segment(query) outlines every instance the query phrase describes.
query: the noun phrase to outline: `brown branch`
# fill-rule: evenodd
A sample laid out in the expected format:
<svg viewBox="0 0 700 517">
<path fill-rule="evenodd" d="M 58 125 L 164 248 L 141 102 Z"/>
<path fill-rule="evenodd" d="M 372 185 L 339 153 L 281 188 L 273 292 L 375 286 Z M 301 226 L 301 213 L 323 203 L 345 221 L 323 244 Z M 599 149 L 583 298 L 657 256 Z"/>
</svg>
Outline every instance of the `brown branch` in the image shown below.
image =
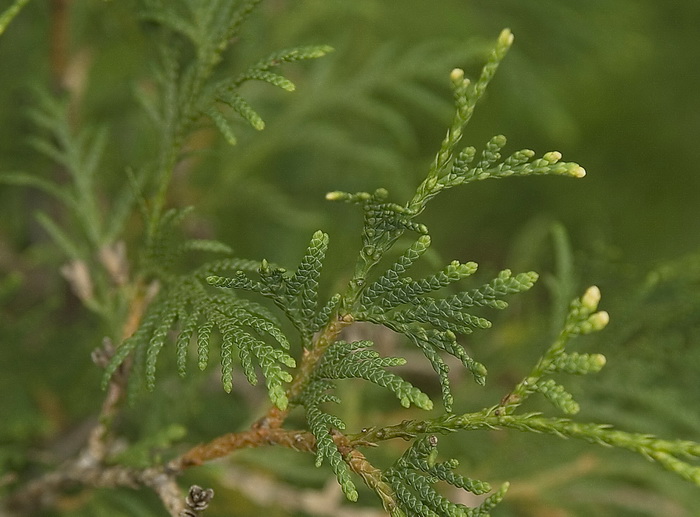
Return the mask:
<svg viewBox="0 0 700 517">
<path fill-rule="evenodd" d="M 397 508 L 395 493 L 391 486 L 382 479 L 382 474 L 381 470 L 373 466 L 361 452 L 355 448 L 359 445 L 375 445 L 368 442 L 357 441 L 353 442 L 346 436 L 337 431 L 333 431 L 333 437 L 339 451 L 350 468 L 354 472 L 361 477 L 366 485 L 377 494 L 380 499 L 385 510 L 389 513 L 394 512 Z"/>
<path fill-rule="evenodd" d="M 257 427 L 243 432 L 227 434 L 219 437 L 205 444 L 198 445 L 168 464 L 169 470 L 178 471 L 195 466 L 201 465 L 206 462 L 226 456 L 237 450 L 245 448 L 253 448 L 276 445 L 303 452 L 314 452 L 316 445 L 314 436 L 309 431 L 302 431 L 286 430 L 277 428 L 271 429 Z"/>
<path fill-rule="evenodd" d="M 197 466 L 212 460 L 224 457 L 239 449 L 276 445 L 303 452 L 316 452 L 316 439 L 310 432 L 269 428 L 254 427 L 248 431 L 227 434 L 205 444 L 201 444 L 191 449 L 183 455 L 169 463 L 168 468 L 173 471 L 181 471 L 187 468 Z M 382 478 L 382 471 L 372 465 L 356 447 L 375 445 L 369 442 L 360 440 L 351 441 L 347 436 L 334 429 L 331 433 L 336 446 L 351 470 L 360 476 L 366 485 L 378 495 L 386 511 L 390 512 L 396 509 L 395 495 L 393 490 Z"/>
<path fill-rule="evenodd" d="M 90 466 L 84 464 L 79 457 L 66 463 L 56 470 L 36 480 L 30 482 L 19 491 L 9 497 L 5 504 L 9 511 L 32 515 L 43 507 L 50 506 L 55 500 L 59 492 L 77 486 L 104 487 L 125 487 L 137 489 L 146 486 L 155 491 L 172 516 L 177 516 L 185 507 L 184 499 L 175 481 L 176 473 L 163 468 L 136 469 L 122 466 L 106 467 L 102 465 Z"/>
</svg>

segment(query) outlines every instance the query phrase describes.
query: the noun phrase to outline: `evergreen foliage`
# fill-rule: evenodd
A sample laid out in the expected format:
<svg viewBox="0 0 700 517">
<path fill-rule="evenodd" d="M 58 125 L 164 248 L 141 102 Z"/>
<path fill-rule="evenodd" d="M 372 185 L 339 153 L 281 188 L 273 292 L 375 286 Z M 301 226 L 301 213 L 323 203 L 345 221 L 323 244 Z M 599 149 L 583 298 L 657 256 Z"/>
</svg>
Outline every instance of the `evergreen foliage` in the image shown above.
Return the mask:
<svg viewBox="0 0 700 517">
<path fill-rule="evenodd" d="M 520 409 L 530 396 L 537 393 L 568 417 L 579 413 L 580 406 L 560 376 L 598 373 L 607 362 L 602 354 L 568 350 L 574 338 L 603 330 L 609 322 L 608 312 L 598 310 L 601 294 L 595 285 L 570 303 L 567 310 L 556 308 L 558 334 L 530 371 L 499 403 L 471 413 L 457 413 L 449 364 L 461 365 L 480 387 L 486 384 L 487 368 L 477 360 L 484 351 L 465 346 L 464 340 L 491 328 L 494 310 L 507 309 L 511 296 L 533 289 L 539 274 L 503 269 L 490 279 L 478 280 L 478 264 L 455 260 L 416 279 L 409 275 L 430 252 L 431 240 L 427 226 L 418 220 L 430 201 L 452 187 L 487 179 L 547 175 L 581 179 L 585 169 L 554 151 L 538 156 L 530 149 L 504 153 L 507 138 L 497 134 L 480 150 L 462 143 L 466 126 L 514 40 L 509 30 L 502 30 L 477 79 L 472 83 L 458 67 L 449 76 L 454 98 L 454 115 L 424 179 L 406 202 L 391 201 L 384 187 L 371 192 L 329 192 L 327 200 L 348 202 L 361 210 L 364 219 L 353 270 L 342 287 L 328 297 L 321 288 L 330 243 L 329 234 L 316 230 L 294 269 L 238 257 L 227 244 L 208 238 L 187 238 L 181 229 L 192 209 L 167 207 L 175 173 L 193 152 L 193 135 L 212 124 L 228 144 L 236 144 L 235 116 L 257 130 L 266 128 L 262 117 L 240 91 L 242 84 L 258 80 L 291 92 L 296 85 L 276 70 L 280 65 L 322 57 L 332 50 L 327 45 L 305 46 L 274 52 L 237 74 L 229 73 L 225 54 L 261 0 L 221 1 L 145 0 L 140 19 L 158 41 L 154 88 L 135 88 L 136 100 L 153 125 L 157 149 L 146 164 L 126 169 L 123 188 L 106 207 L 101 204 L 100 164 L 110 139 L 106 129 L 74 129 L 69 104 L 40 91 L 32 119 L 49 136 L 33 139 L 32 145 L 66 171 L 69 182 L 56 182 L 21 171 L 1 173 L 2 183 L 38 188 L 63 204 L 70 219 L 60 224 L 41 212 L 37 220 L 70 261 L 62 271 L 81 302 L 101 317 L 110 336 L 92 358 L 103 368 L 102 388 L 107 391 L 99 418 L 83 449 L 65 466 L 9 494 L 8 509 L 27 509 L 38 502 L 37 493 L 58 491 L 70 485 L 148 487 L 155 491 L 171 515 L 194 516 L 206 511 L 215 492 L 194 484 L 183 498 L 174 479 L 187 469 L 248 447 L 279 446 L 314 454 L 317 468 L 327 462 L 348 501 L 360 499 L 355 474 L 376 495 L 386 512 L 395 517 L 486 517 L 505 499 L 509 482 L 495 489 L 488 483 L 459 473 L 457 458 L 438 462 L 437 435 L 474 430 L 507 429 L 576 439 L 636 452 L 693 484 L 700 485 L 700 444 L 694 441 L 660 439 L 653 435 L 622 431 L 605 424 L 581 422 Z M 128 391 L 133 404 L 142 386 L 157 396 L 157 381 L 171 365 L 184 378 L 192 360 L 204 371 L 218 352 L 223 391 L 233 393 L 238 368 L 252 386 L 265 379 L 268 411 L 247 430 L 234 430 L 164 461 L 157 452 L 184 440 L 185 428 L 175 424 L 159 428 L 126 448 L 119 446 L 116 418 L 123 392 Z M 408 379 L 407 358 L 379 353 L 379 342 L 347 339 L 342 331 L 359 321 L 392 330 L 410 345 L 401 352 L 420 351 L 438 378 L 442 408 L 430 416 L 348 432 L 348 418 L 334 414 L 328 407 L 343 408 L 342 383 L 362 380 L 391 392 L 405 409 L 436 410 L 428 388 Z M 380 468 L 359 451 L 397 437 L 412 442 L 394 462 Z M 128 257 L 123 243 L 133 214 L 140 214 L 143 230 L 137 256 Z M 483 497 L 475 507 L 453 502 L 435 486 L 439 482 Z M 367 100 L 364 112 L 383 119 L 395 130 L 401 124 L 391 110 Z M 557 302 L 569 302 L 572 281 L 564 273 L 550 285 Z M 571 261 L 565 233 L 554 231 L 556 254 L 562 264 Z M 0 34 L 25 3 L 19 0 L 0 16 Z M 195 253 L 224 255 L 189 269 Z M 303 415 L 301 429 L 290 429 L 292 410 Z M 0 295 L 14 288 L 10 278 L 0 285 Z M 254 297 L 271 300 L 272 308 Z"/>
<path fill-rule="evenodd" d="M 460 464 L 457 460 L 436 463 L 438 438 L 434 435 L 428 435 L 415 441 L 385 474 L 385 478 L 396 492 L 399 506 L 408 515 L 416 515 L 428 517 L 440 516 L 457 517 L 475 517 L 489 515 L 489 511 L 502 500 L 508 488 L 507 483 L 484 500 L 478 507 L 469 508 L 464 505 L 452 503 L 437 492 L 430 484 L 443 481 L 455 487 L 463 489 L 477 495 L 485 494 L 491 491 L 491 486 L 487 483 L 467 478 L 452 471 Z"/>
</svg>

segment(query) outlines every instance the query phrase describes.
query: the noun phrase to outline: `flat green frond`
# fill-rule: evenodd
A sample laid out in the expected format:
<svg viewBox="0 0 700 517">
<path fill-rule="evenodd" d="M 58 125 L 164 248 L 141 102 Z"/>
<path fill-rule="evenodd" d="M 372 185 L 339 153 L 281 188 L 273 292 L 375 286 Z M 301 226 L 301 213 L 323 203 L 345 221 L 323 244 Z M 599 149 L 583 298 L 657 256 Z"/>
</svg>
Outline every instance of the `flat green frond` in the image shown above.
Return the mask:
<svg viewBox="0 0 700 517">
<path fill-rule="evenodd" d="M 497 490 L 486 498 L 478 507 L 468 510 L 466 517 L 489 517 L 492 509 L 502 502 L 510 486 L 511 485 L 507 482 L 501 485 L 498 490 Z"/>
<path fill-rule="evenodd" d="M 454 261 L 443 270 L 437 273 L 416 281 L 406 278 L 399 282 L 395 283 L 393 288 L 378 302 L 384 312 L 400 305 L 408 304 L 426 307 L 426 304 L 432 304 L 432 299 L 422 296 L 440 290 L 449 285 L 474 274 L 478 267 L 476 263 L 470 262 L 464 264 Z M 475 326 L 484 326 L 479 320 L 475 319 Z"/>
<path fill-rule="evenodd" d="M 427 248 L 430 241 L 427 236 L 421 236 L 382 276 L 363 291 L 353 312 L 355 319 L 381 324 L 407 336 L 427 357 L 439 377 L 445 406 L 449 409 L 452 403 L 446 366 L 437 351 L 445 352 L 456 357 L 471 373 L 478 384 L 485 384 L 486 369 L 482 364 L 472 359 L 456 340 L 456 336 L 470 334 L 475 329 L 489 329 L 492 323 L 485 318 L 466 312 L 469 307 L 487 306 L 500 309 L 505 308 L 507 304 L 502 297 L 530 289 L 538 277 L 535 273 L 524 273 L 513 276 L 509 269 L 502 271 L 490 282 L 478 288 L 443 297 L 429 296 L 475 273 L 478 267 L 476 263 L 470 262 L 462 264 L 454 260 L 442 271 L 419 280 L 401 276 Z M 372 197 L 356 195 L 347 199 L 351 201 L 364 201 Z"/>
<path fill-rule="evenodd" d="M 395 203 L 387 202 L 388 193 L 386 189 L 381 188 L 372 193 L 361 192 L 353 194 L 337 191 L 328 193 L 325 198 L 332 201 L 342 201 L 360 205 L 364 213 L 364 222 L 362 236 L 362 245 L 356 266 L 354 281 L 358 287 L 364 285 L 367 272 L 379 262 L 387 251 L 405 231 L 412 231 L 426 236 L 428 231 L 426 226 L 412 221 L 415 214 L 411 209 Z"/>
<path fill-rule="evenodd" d="M 596 373 L 602 369 L 606 363 L 606 359 L 604 355 L 600 354 L 590 354 L 584 353 L 572 352 L 570 353 L 563 353 L 555 358 L 552 362 L 551 367 L 553 372 L 560 372 L 572 374 L 579 374 Z"/>
<path fill-rule="evenodd" d="M 420 349 L 423 354 L 428 360 L 436 373 L 440 382 L 443 405 L 447 411 L 451 411 L 452 404 L 454 399 L 451 392 L 449 377 L 449 368 L 439 354 L 425 329 L 417 325 L 404 324 L 387 321 L 382 324 L 395 331 L 403 334 L 408 337 L 411 342 Z M 380 321 L 376 322 L 381 324 L 383 322 Z"/>
<path fill-rule="evenodd" d="M 230 393 L 233 388 L 233 349 L 234 345 L 233 340 L 233 335 L 230 333 L 225 333 L 222 339 L 221 352 L 221 379 L 223 388 L 226 393 Z"/>
<path fill-rule="evenodd" d="M 440 180 L 448 174 L 456 152 L 456 148 L 462 139 L 464 128 L 471 118 L 477 103 L 482 96 L 488 84 L 493 77 L 500 63 L 505 56 L 512 43 L 513 37 L 510 31 L 506 29 L 500 34 L 496 45 L 483 69 L 479 78 L 473 86 L 470 81 L 464 77 L 464 71 L 460 69 L 454 69 L 450 76 L 455 98 L 455 115 L 432 165 L 427 177 L 417 190 L 413 198 L 407 206 L 416 213 L 420 213 L 431 199 L 446 187 Z"/>
<path fill-rule="evenodd" d="M 347 498 L 352 501 L 356 501 L 358 497 L 356 488 L 350 477 L 350 471 L 342 456 L 332 438 L 331 429 L 342 429 L 346 426 L 340 419 L 324 412 L 316 405 L 308 405 L 306 409 L 307 422 L 312 433 L 316 439 L 316 466 L 320 468 L 324 459 L 328 459 L 330 465 L 335 474 L 339 484 Z"/>
<path fill-rule="evenodd" d="M 282 384 L 292 382 L 292 376 L 280 366 L 280 363 L 290 368 L 296 367 L 296 363 L 294 359 L 284 352 L 271 346 L 263 341 L 259 340 L 253 340 L 250 347 L 260 365 L 263 375 L 265 379 L 271 401 L 279 408 L 283 410 L 287 408 L 288 402 L 286 394 Z"/>
<path fill-rule="evenodd" d="M 671 454 L 663 452 L 650 453 L 651 458 L 656 461 L 667 470 L 675 473 L 685 480 L 700 486 L 700 467 L 688 463 Z"/>
<path fill-rule="evenodd" d="M 320 363 L 315 373 L 318 378 L 329 379 L 360 378 L 385 388 L 394 393 L 404 407 L 408 407 L 412 404 L 427 410 L 432 409 L 433 405 L 429 397 L 420 390 L 397 375 L 387 371 L 385 368 L 404 365 L 406 360 L 396 357 L 380 357 L 376 351 L 369 349 L 374 344 L 370 341 L 362 341 L 350 343 L 340 341 L 333 344 L 326 353 Z"/>
<path fill-rule="evenodd" d="M 292 296 L 297 296 L 308 284 L 316 282 L 318 278 L 328 246 L 329 240 L 328 235 L 320 231 L 315 232 L 295 274 L 288 280 L 288 293 Z"/>
<path fill-rule="evenodd" d="M 256 302 L 241 298 L 235 297 L 236 302 L 234 310 L 243 309 L 249 314 L 249 317 L 258 317 L 266 321 L 271 323 L 272 327 L 268 329 L 261 327 L 262 331 L 258 330 L 259 333 L 266 333 L 275 338 L 283 348 L 287 348 L 288 342 L 286 335 L 280 336 L 278 334 L 281 324 L 276 315 L 268 308 Z M 224 295 L 223 299 L 228 299 L 231 295 Z M 219 300 L 218 296 L 212 298 Z M 256 326 L 250 325 L 254 328 Z"/>
<path fill-rule="evenodd" d="M 258 261 L 233 257 L 229 257 L 205 263 L 194 271 L 194 276 L 197 278 L 206 281 L 207 277 L 228 271 L 244 271 L 252 272 L 257 271 L 260 266 L 260 262 Z"/>
<path fill-rule="evenodd" d="M 605 364 L 606 360 L 602 354 L 583 354 L 565 351 L 567 346 L 573 337 L 602 329 L 607 325 L 609 318 L 607 312 L 597 310 L 601 295 L 598 287 L 592 286 L 580 297 L 572 301 L 562 329 L 558 337 L 542 356 L 530 372 L 501 402 L 501 411 L 511 414 L 531 394 L 537 392 L 541 393 L 558 408 L 568 414 L 578 413 L 578 405 L 573 400 L 572 396 L 560 385 L 550 379 L 542 380 L 546 376 L 555 372 L 582 374 L 599 372 Z"/>
<path fill-rule="evenodd" d="M 318 312 L 318 282 L 328 246 L 328 235 L 319 231 L 313 235 L 310 243 L 296 271 L 290 276 L 285 269 L 273 266 L 263 259 L 258 270 L 260 281 L 253 281 L 242 271 L 237 271 L 234 277 L 207 276 L 206 281 L 215 287 L 251 290 L 269 298 L 280 308 L 299 331 L 304 339 L 320 329 L 319 322 L 327 320 L 340 299 L 336 297 Z"/>
<path fill-rule="evenodd" d="M 451 307 L 454 309 L 460 309 L 464 307 L 475 307 L 486 306 L 498 309 L 503 309 L 507 307 L 507 303 L 499 298 L 507 295 L 514 294 L 526 291 L 530 289 L 538 279 L 538 274 L 534 272 L 521 273 L 515 276 L 513 276 L 511 271 L 506 269 L 502 271 L 490 282 L 476 289 L 468 290 L 453 296 L 443 299 L 440 304 L 441 307 Z"/>
<path fill-rule="evenodd" d="M 157 358 L 164 344 L 169 332 L 180 312 L 184 307 L 186 300 L 171 299 L 163 305 L 159 312 L 159 320 L 158 324 L 154 329 L 150 340 L 148 344 L 146 355 L 146 385 L 148 390 L 151 391 L 155 388 L 155 375 Z"/>
<path fill-rule="evenodd" d="M 187 355 L 190 342 L 197 329 L 198 324 L 201 314 L 201 308 L 194 308 L 187 317 L 183 319 L 180 331 L 176 341 L 176 361 L 179 375 L 182 377 L 186 376 Z"/>
<path fill-rule="evenodd" d="M 296 87 L 292 81 L 281 75 L 267 70 L 251 69 L 233 81 L 227 81 L 221 84 L 224 85 L 228 85 L 231 83 L 236 86 L 241 83 L 239 82 L 252 80 L 265 82 L 289 92 L 295 91 Z"/>
<path fill-rule="evenodd" d="M 214 321 L 206 321 L 199 326 L 197 330 L 197 344 L 198 366 L 200 370 L 206 369 L 209 359 L 210 338 L 214 325 Z"/>
<path fill-rule="evenodd" d="M 73 217 L 80 239 L 85 241 L 94 249 L 106 244 L 109 224 L 104 216 L 105 212 L 96 181 L 98 175 L 100 162 L 108 142 L 108 135 L 105 127 L 76 129 L 70 118 L 68 103 L 62 99 L 58 99 L 45 92 L 36 90 L 38 108 L 31 110 L 30 115 L 34 123 L 42 129 L 46 130 L 48 134 L 30 138 L 30 144 L 37 150 L 65 168 L 70 180 L 66 185 L 53 187 L 49 182 L 39 179 L 29 180 L 21 175 L 10 175 L 9 180 L 40 188 L 62 200 Z M 71 233 L 76 234 L 75 228 Z"/>
<path fill-rule="evenodd" d="M 244 271 L 237 271 L 235 277 L 223 277 L 215 275 L 210 275 L 206 277 L 207 283 L 215 287 L 226 288 L 232 288 L 243 289 L 253 291 L 262 291 L 264 288 L 263 284 L 259 282 L 255 282 L 246 277 Z"/>
<path fill-rule="evenodd" d="M 110 361 L 107 365 L 103 374 L 101 385 L 102 389 L 106 388 L 112 375 L 116 372 L 119 367 L 134 349 L 138 343 L 138 339 L 127 339 L 119 346 Z"/>
<path fill-rule="evenodd" d="M 112 376 L 138 345 L 148 343 L 154 331 L 157 327 L 161 319 L 162 311 L 167 304 L 161 294 L 152 302 L 142 321 L 141 325 L 133 335 L 129 337 L 121 343 L 105 368 L 102 379 L 101 385 L 102 389 L 106 388 Z"/>
<path fill-rule="evenodd" d="M 252 107 L 249 103 L 238 94 L 229 90 L 225 90 L 220 92 L 216 98 L 216 100 L 224 103 L 229 106 L 245 120 L 255 129 L 259 131 L 264 129 L 265 124 L 260 116 Z"/>
<path fill-rule="evenodd" d="M 349 500 L 356 501 L 358 497 L 356 488 L 350 477 L 350 470 L 332 438 L 333 429 L 341 430 L 345 428 L 345 424 L 341 419 L 322 410 L 320 406 L 324 403 L 329 402 L 339 403 L 340 399 L 326 392 L 334 387 L 334 383 L 328 380 L 316 377 L 305 389 L 300 398 L 301 403 L 304 407 L 309 428 L 316 440 L 316 466 L 320 467 L 325 459 L 327 459 L 344 493 Z"/>
<path fill-rule="evenodd" d="M 282 410 L 287 407 L 285 384 L 293 380 L 286 368 L 295 368 L 296 362 L 285 350 L 290 348 L 289 341 L 277 322 L 267 309 L 254 302 L 242 300 L 226 294 L 210 295 L 197 275 L 183 275 L 169 278 L 150 308 L 140 329 L 123 344 L 106 370 L 105 382 L 132 350 L 138 355 L 134 362 L 134 376 L 140 376 L 139 368 L 143 369 L 148 390 L 154 389 L 157 357 L 170 340 L 171 331 L 179 331 L 174 341 L 177 370 L 181 377 L 187 372 L 188 351 L 193 338 L 196 342 L 197 366 L 203 371 L 208 365 L 213 344 L 212 334 L 215 330 L 221 335 L 220 356 L 223 389 L 229 393 L 233 388 L 234 362 L 234 351 L 238 353 L 241 368 L 250 384 L 256 384 L 258 380 L 256 369 L 258 365 L 266 382 L 270 400 Z M 247 262 L 230 259 L 219 265 L 240 266 Z M 169 213 L 162 219 L 167 223 L 178 219 L 178 213 Z M 208 270 L 206 265 L 199 269 Z"/>
<path fill-rule="evenodd" d="M 337 310 L 342 299 L 342 295 L 338 293 L 332 296 L 324 306 L 318 311 L 310 325 L 309 330 L 311 333 L 317 332 L 329 323 L 330 319 L 335 312 Z"/>
<path fill-rule="evenodd" d="M 433 486 L 438 480 L 481 496 L 491 490 L 490 484 L 468 478 L 452 472 L 458 465 L 457 461 L 436 462 L 438 440 L 434 434 L 417 439 L 392 466 L 384 472 L 383 478 L 395 491 L 398 505 L 407 515 L 416 516 L 458 517 L 484 515 L 504 497 L 500 490 L 485 500 L 480 506 L 471 508 L 459 503 L 453 503 L 437 492 Z"/>
<path fill-rule="evenodd" d="M 253 361 L 253 357 L 249 347 L 247 347 L 245 341 L 242 341 L 238 347 L 238 354 L 243 372 L 248 382 L 253 386 L 257 385 L 258 381 L 258 378 Z"/>
<path fill-rule="evenodd" d="M 223 114 L 215 108 L 212 107 L 205 110 L 204 112 L 214 123 L 221 133 L 229 145 L 236 145 L 237 140 L 229 122 Z"/>
<path fill-rule="evenodd" d="M 480 415 L 494 420 L 490 422 L 483 422 L 477 425 L 464 415 L 458 418 L 469 428 L 506 428 L 526 432 L 545 433 L 561 437 L 578 439 L 599 445 L 616 447 L 628 450 L 660 463 L 663 467 L 700 487 L 700 466 L 688 463 L 688 459 L 697 460 L 700 456 L 700 443 L 686 440 L 665 440 L 649 434 L 620 431 L 610 426 L 592 423 L 581 423 L 562 418 L 546 418 L 537 413 L 531 413 L 516 415 L 502 415 L 494 417 L 482 412 Z"/>
<path fill-rule="evenodd" d="M 573 400 L 573 396 L 561 385 L 550 379 L 549 379 L 536 383 L 531 387 L 533 392 L 541 393 L 550 402 L 556 407 L 567 414 L 575 414 L 579 412 L 580 406 Z"/>
<path fill-rule="evenodd" d="M 296 62 L 304 60 L 320 58 L 333 51 L 332 47 L 325 45 L 315 45 L 311 46 L 303 46 L 277 51 L 262 59 L 250 67 L 250 71 L 265 71 L 282 64 Z"/>
<path fill-rule="evenodd" d="M 421 235 L 381 277 L 373 283 L 367 286 L 363 291 L 359 301 L 361 306 L 366 310 L 381 296 L 396 289 L 400 278 L 412 265 L 417 260 L 426 252 L 430 245 L 432 239 L 427 235 Z"/>
<path fill-rule="evenodd" d="M 253 329 L 261 336 L 268 335 L 273 338 L 283 349 L 287 350 L 291 347 L 287 337 L 281 330 L 275 320 L 269 318 L 264 315 L 257 314 L 253 311 L 257 310 L 260 306 L 244 304 L 228 307 L 222 309 L 230 319 L 231 318 L 239 324 L 244 325 Z"/>
<path fill-rule="evenodd" d="M 506 144 L 507 140 L 504 135 L 497 135 L 492 137 L 481 154 L 481 158 L 475 168 L 483 170 L 490 168 L 500 160 L 501 156 L 501 151 Z"/>
<path fill-rule="evenodd" d="M 512 176 L 553 175 L 568 176 L 578 178 L 585 176 L 585 170 L 575 162 L 561 162 L 561 153 L 554 151 L 546 153 L 540 158 L 535 159 L 534 151 L 527 149 L 517 151 L 501 162 L 501 151 L 506 143 L 506 139 L 502 134 L 491 138 L 482 152 L 480 161 L 476 165 L 471 166 L 475 153 L 474 147 L 465 148 L 455 159 L 450 172 L 439 180 L 439 184 L 444 188 L 450 188 L 462 184 L 491 178 L 498 179 Z"/>
<path fill-rule="evenodd" d="M 299 310 L 298 327 L 305 330 L 313 319 L 317 309 L 318 299 L 318 282 L 328 246 L 329 239 L 327 234 L 319 231 L 314 234 L 305 254 L 296 272 L 287 282 L 289 296 L 299 299 L 294 306 Z"/>
<path fill-rule="evenodd" d="M 211 329 L 210 325 L 215 323 L 222 336 L 221 364 L 222 368 L 222 383 L 227 392 L 232 389 L 233 364 L 232 357 L 234 346 L 238 349 L 239 356 L 245 376 L 251 384 L 257 384 L 257 376 L 252 360 L 257 362 L 265 379 L 271 401 L 281 409 L 287 408 L 287 401 L 283 384 L 292 381 L 291 375 L 280 366 L 282 365 L 292 368 L 296 366 L 294 359 L 285 352 L 256 337 L 247 330 L 251 329 L 262 336 L 271 336 L 285 348 L 289 348 L 289 343 L 282 332 L 274 323 L 248 311 L 244 305 L 238 306 L 235 299 L 223 300 L 208 299 L 205 316 L 211 320 L 203 329 L 208 342 L 208 333 Z M 204 342 L 199 347 L 203 353 Z"/>
<path fill-rule="evenodd" d="M 418 306 L 394 311 L 388 317 L 400 323 L 423 323 L 441 331 L 448 331 L 454 334 L 466 335 L 472 333 L 472 327 L 479 328 L 490 328 L 491 323 L 486 319 L 455 311 L 443 311 L 438 308 L 436 303 L 432 301 L 420 301 Z"/>
</svg>

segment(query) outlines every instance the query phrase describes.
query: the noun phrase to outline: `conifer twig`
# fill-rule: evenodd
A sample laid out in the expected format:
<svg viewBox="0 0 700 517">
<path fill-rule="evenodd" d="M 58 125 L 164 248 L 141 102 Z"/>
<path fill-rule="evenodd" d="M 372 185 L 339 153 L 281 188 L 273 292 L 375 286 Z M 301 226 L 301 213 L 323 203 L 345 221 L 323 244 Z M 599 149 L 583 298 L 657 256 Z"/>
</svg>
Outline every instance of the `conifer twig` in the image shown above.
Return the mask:
<svg viewBox="0 0 700 517">
<path fill-rule="evenodd" d="M 168 465 L 168 470 L 179 471 L 195 466 L 201 465 L 209 461 L 227 456 L 238 449 L 276 445 L 303 452 L 313 452 L 315 448 L 315 438 L 310 432 L 301 430 L 288 430 L 276 428 L 266 428 L 258 427 L 245 431 L 222 435 L 207 443 L 198 445 L 194 447 L 179 457 L 171 461 Z"/>
<path fill-rule="evenodd" d="M 299 368 L 287 392 L 287 398 L 292 401 L 299 396 L 308 382 L 316 366 L 329 346 L 335 341 L 342 330 L 353 322 L 352 315 L 345 315 L 331 320 L 314 340 L 312 348 L 304 349 Z M 289 410 L 281 410 L 273 404 L 268 412 L 261 418 L 253 424 L 253 428 L 280 428 L 286 417 Z"/>
<path fill-rule="evenodd" d="M 690 458 L 700 459 L 700 443 L 686 440 L 664 440 L 649 434 L 627 432 L 614 429 L 608 425 L 592 423 L 580 423 L 564 418 L 545 417 L 537 413 L 528 413 L 513 415 L 499 414 L 496 406 L 479 412 L 462 414 L 449 414 L 434 419 L 422 420 L 407 420 L 395 425 L 368 429 L 356 435 L 348 435 L 351 444 L 374 442 L 397 438 L 411 439 L 419 435 L 434 433 L 446 434 L 460 430 L 491 430 L 508 429 L 526 432 L 551 434 L 563 438 L 573 438 L 604 446 L 612 446 L 629 450 L 659 463 L 668 470 L 700 486 L 700 466 L 686 462 Z"/>
<path fill-rule="evenodd" d="M 125 487 L 137 489 L 144 486 L 151 488 L 159 497 L 172 516 L 177 517 L 181 511 L 185 509 L 184 499 L 175 480 L 176 473 L 160 467 L 156 468 L 138 469 L 121 466 L 106 467 L 102 465 L 88 466 L 81 463 L 79 459 L 74 459 L 42 477 L 28 483 L 19 491 L 11 495 L 5 502 L 6 509 L 13 513 L 31 515 L 43 507 L 50 505 L 60 491 L 76 486 L 105 487 Z"/>
</svg>

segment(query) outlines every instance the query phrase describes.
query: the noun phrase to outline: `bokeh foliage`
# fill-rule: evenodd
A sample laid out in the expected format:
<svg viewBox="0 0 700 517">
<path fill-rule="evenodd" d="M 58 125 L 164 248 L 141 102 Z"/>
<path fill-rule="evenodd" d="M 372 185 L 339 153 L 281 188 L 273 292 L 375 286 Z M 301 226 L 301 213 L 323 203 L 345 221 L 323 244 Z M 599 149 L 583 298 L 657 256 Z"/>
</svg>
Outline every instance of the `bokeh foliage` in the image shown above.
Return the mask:
<svg viewBox="0 0 700 517">
<path fill-rule="evenodd" d="M 370 191 L 382 185 L 401 197 L 415 185 L 427 167 L 451 111 L 446 74 L 456 65 L 474 74 L 500 28 L 510 27 L 518 40 L 470 126 L 467 141 L 476 145 L 499 133 L 508 134 L 511 148 L 556 149 L 587 167 L 588 178 L 575 182 L 530 179 L 477 184 L 466 193 L 450 194 L 424 214 L 434 240 L 432 261 L 478 260 L 484 269 L 538 270 L 549 278 L 550 291 L 540 287 L 493 326 L 501 330 L 470 342 L 492 373 L 485 391 L 469 385 L 454 402 L 462 411 L 487 405 L 500 396 L 546 346 L 550 319 L 583 285 L 599 284 L 613 321 L 607 331 L 591 338 L 591 349 L 604 351 L 610 362 L 598 379 L 581 378 L 577 395 L 584 417 L 657 434 L 697 439 L 700 428 L 698 373 L 700 369 L 700 241 L 698 152 L 692 136 L 700 134 L 700 76 L 695 65 L 700 57 L 695 21 L 700 20 L 700 4 L 691 0 L 663 2 L 621 0 L 517 2 L 407 1 L 398 6 L 376 0 L 265 1 L 228 59 L 233 69 L 293 44 L 331 44 L 337 52 L 307 68 L 290 69 L 298 88 L 292 96 L 257 85 L 245 90 L 268 123 L 263 134 L 238 126 L 238 146 L 230 147 L 213 131 L 202 131 L 195 143 L 198 150 L 173 188 L 173 204 L 197 206 L 188 231 L 196 238 L 214 237 L 233 246 L 238 256 L 269 257 L 281 264 L 293 264 L 315 228 L 327 229 L 335 246 L 329 250 L 330 267 L 341 271 L 359 225 L 344 208 L 323 201 L 327 190 Z M 0 484 L 11 471 L 23 471 L 39 450 L 48 450 L 38 462 L 53 465 L 74 448 L 84 423 L 100 405 L 99 372 L 90 362 L 90 352 L 108 331 L 81 307 L 57 272 L 65 258 L 35 221 L 33 213 L 40 209 L 60 221 L 66 216 L 51 199 L 35 191 L 1 185 L 0 190 L 0 386 Z M 33 87 L 55 83 L 57 71 L 66 67 L 82 93 L 73 117 L 82 125 L 107 125 L 109 134 L 98 182 L 106 199 L 124 183 L 124 167 L 144 160 L 156 142 L 132 93 L 148 76 L 147 28 L 131 16 L 134 2 L 81 2 L 30 2 L 0 36 L 0 169 L 29 171 L 42 178 L 62 181 L 53 165 L 26 143 L 38 130 L 28 114 L 37 101 Z M 496 515 L 693 515 L 697 491 L 636 458 L 538 437 L 476 432 L 451 444 L 475 478 L 511 481 L 511 491 Z M 151 437 L 176 440 L 173 423 L 184 426 L 192 443 L 249 422 L 260 392 L 225 396 L 212 378 L 194 376 L 190 385 L 166 384 L 130 409 L 122 425 L 138 444 Z M 129 493 L 107 494 L 99 491 L 87 501 L 65 501 L 65 514 L 92 515 L 106 508 L 127 515 L 156 515 L 158 502 L 129 503 Z M 320 487 L 323 479 L 308 460 L 301 466 L 245 455 L 238 461 L 294 485 Z M 383 396 L 349 389 L 344 399 L 357 399 L 342 416 L 350 428 L 387 415 L 357 413 L 366 400 Z M 54 9 L 67 7 L 66 62 L 62 64 Z M 137 464 L 165 445 L 151 443 L 125 451 Z M 206 515 L 232 515 L 223 494 Z M 258 515 L 261 508 L 238 502 L 241 515 Z M 440 450 L 449 455 L 450 438 L 443 438 Z M 573 254 L 567 250 L 561 228 L 565 228 Z"/>
</svg>

